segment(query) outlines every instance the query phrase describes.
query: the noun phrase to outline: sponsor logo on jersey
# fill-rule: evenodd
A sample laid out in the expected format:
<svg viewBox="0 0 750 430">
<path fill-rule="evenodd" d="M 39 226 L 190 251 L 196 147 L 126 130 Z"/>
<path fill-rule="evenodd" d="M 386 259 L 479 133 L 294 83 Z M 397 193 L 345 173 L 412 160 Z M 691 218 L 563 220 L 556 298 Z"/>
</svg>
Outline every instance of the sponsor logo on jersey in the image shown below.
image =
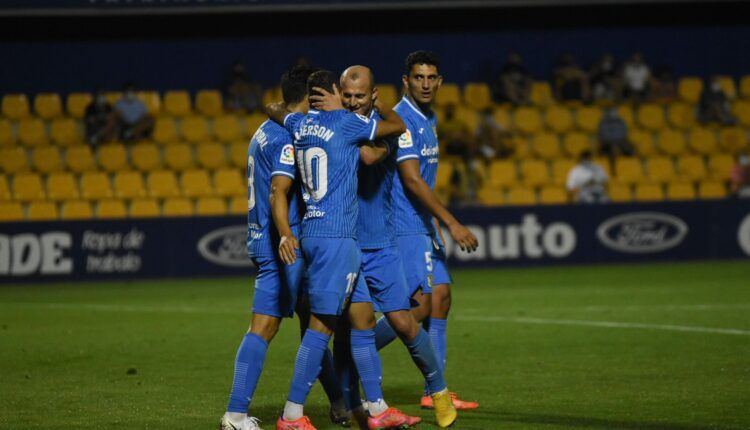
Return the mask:
<svg viewBox="0 0 750 430">
<path fill-rule="evenodd" d="M 294 154 L 294 148 L 292 144 L 287 144 L 281 149 L 280 159 L 280 163 L 288 165 L 295 165 Z"/>
<path fill-rule="evenodd" d="M 197 248 L 200 255 L 208 261 L 217 265 L 231 267 L 251 267 L 253 262 L 248 258 L 246 249 L 247 227 L 243 225 L 237 225 L 213 230 L 205 235 L 198 241 Z"/>
<path fill-rule="evenodd" d="M 409 148 L 413 146 L 413 142 L 410 131 L 407 128 L 406 132 L 401 135 L 398 140 L 398 144 L 400 148 Z"/>
<path fill-rule="evenodd" d="M 613 217 L 600 224 L 597 230 L 597 236 L 601 243 L 612 250 L 628 253 L 639 254 L 661 252 L 675 247 L 682 243 L 689 230 L 687 224 L 679 218 L 669 214 L 654 212 L 634 212 Z"/>
</svg>

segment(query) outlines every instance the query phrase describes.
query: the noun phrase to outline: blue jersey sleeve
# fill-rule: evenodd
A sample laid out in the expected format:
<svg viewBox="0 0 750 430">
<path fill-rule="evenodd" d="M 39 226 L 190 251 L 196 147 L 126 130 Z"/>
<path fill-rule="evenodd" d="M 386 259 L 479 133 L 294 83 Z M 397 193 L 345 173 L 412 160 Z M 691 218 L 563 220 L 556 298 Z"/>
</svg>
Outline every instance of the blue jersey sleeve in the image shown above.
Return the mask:
<svg viewBox="0 0 750 430">
<path fill-rule="evenodd" d="M 269 159 L 271 160 L 272 168 L 271 177 L 278 175 L 282 175 L 295 179 L 295 153 L 293 143 L 291 137 L 269 147 L 270 148 Z"/>
<path fill-rule="evenodd" d="M 299 123 L 304 116 L 304 114 L 298 112 L 294 112 L 288 114 L 284 117 L 283 126 L 290 134 L 294 135 L 295 132 Z"/>
<path fill-rule="evenodd" d="M 415 144 L 413 135 L 407 123 L 407 130 L 397 139 L 396 160 L 399 163 L 409 159 L 415 159 L 419 160 L 420 154 L 418 147 L 419 146 Z"/>
<path fill-rule="evenodd" d="M 370 141 L 374 140 L 377 128 L 378 119 L 370 118 L 356 113 L 346 112 L 342 119 L 342 128 L 347 139 L 347 141 L 355 142 L 366 141 Z"/>
</svg>

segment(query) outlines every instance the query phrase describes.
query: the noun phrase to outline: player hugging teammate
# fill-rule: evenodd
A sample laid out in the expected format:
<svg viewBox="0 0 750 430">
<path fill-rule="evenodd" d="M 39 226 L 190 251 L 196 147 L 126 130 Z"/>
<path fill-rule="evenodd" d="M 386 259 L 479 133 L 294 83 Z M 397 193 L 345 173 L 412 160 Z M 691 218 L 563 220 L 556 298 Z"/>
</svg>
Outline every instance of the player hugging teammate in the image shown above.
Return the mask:
<svg viewBox="0 0 750 430">
<path fill-rule="evenodd" d="M 460 400 L 446 388 L 444 375 L 446 342 L 446 320 L 450 304 L 450 279 L 445 264 L 442 241 L 433 223 L 433 216 L 443 223 L 461 248 L 472 252 L 477 246 L 476 238 L 445 209 L 433 192 L 437 169 L 438 147 L 435 115 L 430 108 L 442 80 L 437 55 L 421 50 L 407 56 L 404 81 L 405 96 L 392 110 L 379 102 L 372 72 L 364 66 L 351 66 L 337 80 L 331 72 L 294 69 L 282 76 L 284 102 L 267 105 L 268 120 L 254 135 L 248 152 L 249 213 L 248 250 L 258 268 L 251 326 L 238 351 L 230 402 L 219 428 L 226 430 L 259 429 L 258 420 L 247 414 L 269 343 L 277 331 L 282 317 L 290 317 L 300 295 L 298 310 L 304 329 L 287 401 L 276 424 L 277 429 L 315 429 L 302 410 L 313 383 L 319 377 L 331 403 L 330 418 L 339 425 L 373 429 L 408 428 L 422 421 L 387 405 L 382 390 L 382 370 L 378 350 L 399 336 L 425 380 L 424 408 L 434 408 L 437 425 L 447 428 L 457 419 L 456 409 L 475 409 L 477 404 Z M 334 358 L 327 347 L 334 336 Z M 373 311 L 382 312 L 384 316 L 376 323 Z M 365 402 L 359 397 L 361 384 Z"/>
</svg>

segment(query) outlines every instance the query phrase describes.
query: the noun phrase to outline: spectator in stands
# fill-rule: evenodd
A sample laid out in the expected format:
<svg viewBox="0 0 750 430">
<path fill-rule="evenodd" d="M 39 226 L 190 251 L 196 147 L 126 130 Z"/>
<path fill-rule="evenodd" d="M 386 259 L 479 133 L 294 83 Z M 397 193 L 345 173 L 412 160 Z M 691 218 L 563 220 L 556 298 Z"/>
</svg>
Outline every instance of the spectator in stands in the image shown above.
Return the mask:
<svg viewBox="0 0 750 430">
<path fill-rule="evenodd" d="M 118 100 L 114 106 L 118 121 L 120 138 L 126 142 L 135 141 L 148 138 L 152 133 L 154 125 L 154 118 L 148 113 L 146 104 L 137 97 L 135 83 L 129 82 L 123 85 L 123 97 Z"/>
<path fill-rule="evenodd" d="M 601 153 L 607 154 L 613 163 L 615 157 L 621 154 L 628 155 L 633 155 L 633 149 L 628 141 L 628 130 L 626 124 L 619 114 L 616 108 L 609 106 L 605 111 L 598 128 L 598 134 Z"/>
<path fill-rule="evenodd" d="M 86 139 L 89 144 L 94 146 L 111 141 L 115 138 L 117 131 L 117 117 L 111 105 L 107 100 L 103 91 L 98 87 L 95 92 L 93 101 L 86 107 L 84 117 L 86 132 Z"/>
<path fill-rule="evenodd" d="M 742 154 L 737 157 L 737 162 L 732 171 L 731 175 L 730 188 L 731 194 L 739 198 L 750 198 L 750 157 L 746 154 Z"/>
<path fill-rule="evenodd" d="M 451 182 L 451 197 L 458 202 L 464 202 L 475 187 L 476 181 L 473 167 L 477 167 L 473 163 L 476 150 L 467 125 L 456 117 L 454 105 L 447 105 L 444 111 L 443 119 L 439 123 L 438 134 L 445 145 L 446 162 L 454 166 Z"/>
<path fill-rule="evenodd" d="M 651 82 L 652 87 L 651 94 L 652 98 L 662 101 L 674 101 L 677 97 L 677 85 L 672 68 L 669 66 L 661 66 L 655 67 L 654 78 Z"/>
<path fill-rule="evenodd" d="M 480 113 L 480 120 L 475 134 L 475 138 L 477 150 L 477 156 L 485 161 L 487 164 L 497 158 L 507 158 L 512 154 L 513 148 L 510 142 L 512 138 L 512 134 L 501 124 L 494 118 L 493 112 L 493 108 L 487 108 Z"/>
<path fill-rule="evenodd" d="M 622 73 L 623 74 L 624 90 L 623 94 L 625 98 L 630 99 L 635 102 L 640 102 L 648 98 L 650 89 L 651 71 L 640 52 L 636 52 L 628 62 L 624 65 Z"/>
<path fill-rule="evenodd" d="M 498 103 L 509 102 L 515 105 L 529 104 L 532 79 L 528 70 L 524 65 L 521 56 L 515 52 L 511 52 L 508 56 L 506 62 L 500 70 L 492 86 L 492 92 L 494 101 Z"/>
<path fill-rule="evenodd" d="M 597 203 L 605 203 L 609 201 L 605 186 L 608 181 L 608 176 L 602 167 L 593 162 L 591 151 L 584 151 L 581 155 L 579 163 L 568 173 L 567 182 L 567 188 L 569 192 L 573 193 L 575 202 L 588 204 Z"/>
<path fill-rule="evenodd" d="M 565 101 L 577 100 L 578 101 L 586 101 L 590 99 L 590 90 L 588 77 L 586 73 L 576 62 L 574 58 L 571 54 L 563 54 L 559 59 L 554 71 L 554 88 L 556 97 L 560 100 Z"/>
<path fill-rule="evenodd" d="M 245 111 L 249 113 L 260 110 L 262 106 L 263 94 L 263 90 L 260 84 L 250 80 L 246 71 L 245 67 L 241 62 L 235 61 L 232 65 L 228 76 L 223 85 L 223 89 L 225 106 L 228 111 Z"/>
<path fill-rule="evenodd" d="M 592 93 L 592 97 L 594 101 L 617 101 L 621 92 L 622 82 L 618 73 L 613 56 L 610 54 L 605 54 L 591 69 L 589 73 L 590 79 L 590 85 Z"/>
<path fill-rule="evenodd" d="M 724 125 L 732 125 L 736 123 L 736 119 L 731 113 L 729 99 L 723 91 L 721 87 L 720 82 L 717 77 L 712 77 L 708 83 L 704 87 L 699 101 L 698 110 L 698 118 L 701 123 L 718 123 Z"/>
</svg>

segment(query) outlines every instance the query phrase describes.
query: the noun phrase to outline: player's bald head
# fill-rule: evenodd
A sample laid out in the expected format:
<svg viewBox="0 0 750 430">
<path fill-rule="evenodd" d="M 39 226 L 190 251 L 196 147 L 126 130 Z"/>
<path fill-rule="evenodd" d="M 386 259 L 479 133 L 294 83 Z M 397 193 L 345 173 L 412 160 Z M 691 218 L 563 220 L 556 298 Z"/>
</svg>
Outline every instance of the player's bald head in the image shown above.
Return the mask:
<svg viewBox="0 0 750 430">
<path fill-rule="evenodd" d="M 351 66 L 344 70 L 340 78 L 341 86 L 344 86 L 347 81 L 351 81 L 359 83 L 364 84 L 371 90 L 374 86 L 374 75 L 372 71 L 368 67 L 360 65 Z"/>
</svg>

